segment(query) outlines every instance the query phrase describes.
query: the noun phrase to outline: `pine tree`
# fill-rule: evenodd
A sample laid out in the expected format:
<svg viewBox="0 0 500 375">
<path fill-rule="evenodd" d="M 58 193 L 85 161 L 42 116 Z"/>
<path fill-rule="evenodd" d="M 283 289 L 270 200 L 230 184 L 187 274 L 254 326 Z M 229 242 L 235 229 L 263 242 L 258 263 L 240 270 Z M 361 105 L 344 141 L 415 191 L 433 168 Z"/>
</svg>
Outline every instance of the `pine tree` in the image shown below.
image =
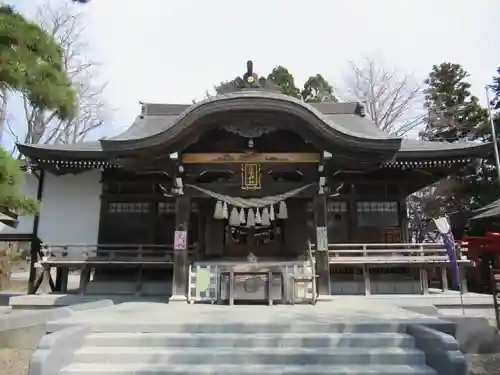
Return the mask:
<svg viewBox="0 0 500 375">
<path fill-rule="evenodd" d="M 38 208 L 38 202 L 34 199 L 26 197 L 22 194 L 23 175 L 19 161 L 12 158 L 7 151 L 0 147 L 0 212 L 14 212 L 17 214 L 31 214 L 36 212 Z"/>
<path fill-rule="evenodd" d="M 24 93 L 27 97 L 37 108 L 48 109 L 55 109 L 59 117 L 66 119 L 74 116 L 76 109 L 76 102 L 75 93 L 71 85 L 71 81 L 62 66 L 62 60 L 60 48 L 56 41 L 36 24 L 27 20 L 10 6 L 0 4 L 0 62 L 0 89 L 18 91 Z"/>
<path fill-rule="evenodd" d="M 274 68 L 270 74 L 268 75 L 267 79 L 272 80 L 275 84 L 279 86 L 283 94 L 295 97 L 300 99 L 301 95 L 300 90 L 296 87 L 293 75 L 288 71 L 289 70 L 281 65 Z"/>
</svg>

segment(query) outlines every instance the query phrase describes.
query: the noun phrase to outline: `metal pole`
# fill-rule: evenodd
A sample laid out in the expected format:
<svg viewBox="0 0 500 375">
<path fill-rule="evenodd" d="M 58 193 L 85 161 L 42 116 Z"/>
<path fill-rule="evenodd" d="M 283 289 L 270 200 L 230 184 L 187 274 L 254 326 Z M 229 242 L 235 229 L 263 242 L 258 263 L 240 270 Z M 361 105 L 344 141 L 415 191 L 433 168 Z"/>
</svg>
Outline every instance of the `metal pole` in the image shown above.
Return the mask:
<svg viewBox="0 0 500 375">
<path fill-rule="evenodd" d="M 490 123 L 493 142 L 493 146 L 495 158 L 495 162 L 497 171 L 498 178 L 498 182 L 500 185 L 500 159 L 497 141 L 495 126 L 489 96 L 489 86 L 485 86 L 486 97 L 487 105 L 489 116 Z"/>
</svg>

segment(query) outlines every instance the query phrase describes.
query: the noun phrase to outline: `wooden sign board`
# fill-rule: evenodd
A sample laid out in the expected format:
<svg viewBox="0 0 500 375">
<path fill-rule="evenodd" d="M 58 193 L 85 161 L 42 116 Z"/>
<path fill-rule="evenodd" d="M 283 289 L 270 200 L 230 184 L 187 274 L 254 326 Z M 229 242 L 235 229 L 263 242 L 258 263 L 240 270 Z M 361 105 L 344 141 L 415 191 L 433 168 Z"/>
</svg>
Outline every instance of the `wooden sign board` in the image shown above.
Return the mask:
<svg viewBox="0 0 500 375">
<path fill-rule="evenodd" d="M 185 231 L 175 231 L 174 236 L 174 250 L 186 250 L 187 248 L 187 232 Z"/>
<path fill-rule="evenodd" d="M 316 239 L 317 247 L 316 247 L 318 251 L 328 251 L 328 247 L 327 228 L 325 227 L 317 227 L 316 230 Z"/>
<path fill-rule="evenodd" d="M 262 164 L 263 163 L 316 163 L 320 161 L 320 154 L 316 153 L 265 153 L 250 152 L 246 153 L 187 153 L 182 155 L 182 164 L 203 164 L 248 163 Z"/>
</svg>

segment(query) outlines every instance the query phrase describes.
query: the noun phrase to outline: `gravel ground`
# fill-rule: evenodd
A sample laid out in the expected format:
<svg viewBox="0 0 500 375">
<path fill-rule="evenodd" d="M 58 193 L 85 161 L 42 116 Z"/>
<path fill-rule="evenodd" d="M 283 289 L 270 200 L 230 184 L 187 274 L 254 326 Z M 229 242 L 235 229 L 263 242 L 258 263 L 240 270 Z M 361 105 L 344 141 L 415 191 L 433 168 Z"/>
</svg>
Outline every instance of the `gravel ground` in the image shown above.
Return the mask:
<svg viewBox="0 0 500 375">
<path fill-rule="evenodd" d="M 469 367 L 469 375 L 500 375 L 500 354 L 467 354 L 466 356 Z"/>
<path fill-rule="evenodd" d="M 0 375 L 27 375 L 28 373 L 29 362 L 33 352 L 33 350 L 2 348 L 0 348 Z"/>
</svg>

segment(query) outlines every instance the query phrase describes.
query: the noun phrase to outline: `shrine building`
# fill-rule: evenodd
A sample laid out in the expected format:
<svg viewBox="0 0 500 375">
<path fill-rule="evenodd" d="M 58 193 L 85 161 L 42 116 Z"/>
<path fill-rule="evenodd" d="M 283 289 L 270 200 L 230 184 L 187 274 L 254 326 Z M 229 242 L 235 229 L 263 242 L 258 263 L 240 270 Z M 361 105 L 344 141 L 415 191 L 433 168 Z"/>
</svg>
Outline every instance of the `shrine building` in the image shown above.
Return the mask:
<svg viewBox="0 0 500 375">
<path fill-rule="evenodd" d="M 430 274 L 441 268 L 443 288 L 447 282 L 447 256 L 441 244 L 409 244 L 406 196 L 449 175 L 455 170 L 490 154 L 490 144 L 431 142 L 400 138 L 380 130 L 366 117 L 361 104 L 329 102 L 309 103 L 283 94 L 269 81 L 256 75 L 250 63 L 247 72 L 221 88 L 221 94 L 194 104 L 143 103 L 137 118 L 127 130 L 115 136 L 76 144 L 19 144 L 18 149 L 27 160 L 26 193 L 41 200 L 41 212 L 33 217 L 20 217 L 17 229 L 3 229 L 38 236 L 45 250 L 32 250 L 45 269 L 57 268 L 57 280 L 49 282 L 53 292 L 67 293 L 67 272 L 74 267 L 81 270 L 80 293 L 106 293 L 173 296 L 191 301 L 215 301 L 231 299 L 258 299 L 273 294 L 273 299 L 288 302 L 296 298 L 297 290 L 288 286 L 307 273 L 315 275 L 303 294 L 310 297 L 312 282 L 319 295 L 344 294 L 406 294 L 427 292 Z M 36 290 L 34 273 L 30 281 L 30 292 Z M 459 261 L 464 267 L 470 263 L 464 255 Z"/>
</svg>

